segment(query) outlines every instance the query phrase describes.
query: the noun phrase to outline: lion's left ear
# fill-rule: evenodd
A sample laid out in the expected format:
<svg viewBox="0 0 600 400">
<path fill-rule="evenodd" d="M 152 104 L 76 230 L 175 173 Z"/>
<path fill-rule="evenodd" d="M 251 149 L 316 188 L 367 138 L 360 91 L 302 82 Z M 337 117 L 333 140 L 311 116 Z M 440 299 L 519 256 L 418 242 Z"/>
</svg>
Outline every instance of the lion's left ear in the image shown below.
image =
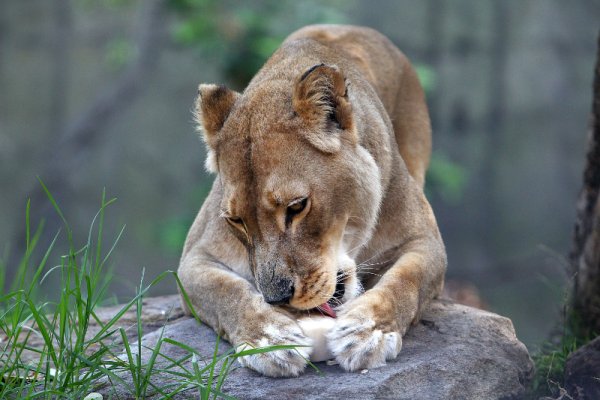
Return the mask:
<svg viewBox="0 0 600 400">
<path fill-rule="evenodd" d="M 323 64 L 319 64 L 310 68 L 298 77 L 295 84 L 292 100 L 292 105 L 295 112 L 311 126 L 311 132 L 308 137 L 309 141 L 319 149 L 327 153 L 337 152 L 341 146 L 341 135 L 349 136 L 351 140 L 356 141 L 353 123 L 351 104 L 348 99 L 346 81 L 344 76 L 338 67 Z"/>
<path fill-rule="evenodd" d="M 198 95 L 194 112 L 195 119 L 202 131 L 204 140 L 207 145 L 207 159 L 205 164 L 207 169 L 211 172 L 217 172 L 217 168 L 215 156 L 216 146 L 218 135 L 240 94 L 227 88 L 223 85 L 205 84 L 200 84 L 198 90 Z"/>
</svg>

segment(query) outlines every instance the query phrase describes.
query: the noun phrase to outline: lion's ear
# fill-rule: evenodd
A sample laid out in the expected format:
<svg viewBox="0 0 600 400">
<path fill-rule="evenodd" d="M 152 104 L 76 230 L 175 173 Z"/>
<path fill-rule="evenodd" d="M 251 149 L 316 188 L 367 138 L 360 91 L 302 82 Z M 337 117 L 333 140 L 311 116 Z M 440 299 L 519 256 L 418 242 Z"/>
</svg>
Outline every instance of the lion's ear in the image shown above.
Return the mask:
<svg viewBox="0 0 600 400">
<path fill-rule="evenodd" d="M 316 129 L 315 134 L 310 134 L 308 139 L 318 148 L 325 152 L 330 153 L 338 151 L 341 145 L 340 136 L 344 132 L 336 132 L 339 134 L 331 134 L 333 130 L 340 131 L 349 131 L 345 134 L 354 136 L 351 104 L 348 99 L 346 80 L 339 68 L 323 64 L 317 64 L 307 70 L 297 78 L 294 89 L 292 104 L 294 111 L 310 125 Z M 326 129 L 330 134 L 322 135 Z"/>
<path fill-rule="evenodd" d="M 217 136 L 224 124 L 240 94 L 227 88 L 223 85 L 205 84 L 200 84 L 198 90 L 198 95 L 194 112 L 195 119 L 203 133 L 204 140 L 207 145 L 208 155 L 207 153 L 206 168 L 211 172 L 217 172 L 217 167 L 214 153 L 216 149 Z"/>
</svg>

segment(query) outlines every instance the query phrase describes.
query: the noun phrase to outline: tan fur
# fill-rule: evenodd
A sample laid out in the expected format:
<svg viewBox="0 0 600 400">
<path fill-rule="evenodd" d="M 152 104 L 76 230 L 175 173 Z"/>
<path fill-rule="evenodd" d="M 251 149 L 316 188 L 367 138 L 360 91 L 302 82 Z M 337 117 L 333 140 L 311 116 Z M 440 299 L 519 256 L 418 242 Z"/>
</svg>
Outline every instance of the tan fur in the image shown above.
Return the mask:
<svg viewBox="0 0 600 400">
<path fill-rule="evenodd" d="M 374 367 L 396 357 L 401 347 L 401 338 L 411 323 L 417 322 L 421 311 L 442 289 L 447 256 L 432 211 L 422 191 L 430 154 L 431 138 L 429 119 L 421 87 L 408 60 L 390 41 L 372 29 L 348 26 L 309 26 L 290 35 L 241 94 L 216 85 L 200 85 L 196 112 L 209 153 L 207 167 L 218 174 L 212 189 L 189 232 L 179 268 L 179 276 L 200 318 L 238 347 L 284 344 L 311 345 L 295 321 L 294 313 L 310 310 L 332 299 L 338 279 L 344 280 L 346 291 L 337 308 L 338 320 L 328 335 L 330 349 L 342 367 L 349 370 Z M 244 357 L 241 363 L 266 375 L 291 377 L 303 371 L 310 346 L 297 351 L 279 351 Z M 267 304 L 291 294 L 288 305 L 278 306 Z"/>
</svg>

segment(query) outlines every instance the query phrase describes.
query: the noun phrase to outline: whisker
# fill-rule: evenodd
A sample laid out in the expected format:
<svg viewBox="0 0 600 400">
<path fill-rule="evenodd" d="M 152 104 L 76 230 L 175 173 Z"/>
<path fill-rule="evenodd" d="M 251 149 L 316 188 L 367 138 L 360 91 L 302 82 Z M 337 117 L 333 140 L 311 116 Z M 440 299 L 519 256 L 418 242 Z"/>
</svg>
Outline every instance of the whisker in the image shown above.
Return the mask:
<svg viewBox="0 0 600 400">
<path fill-rule="evenodd" d="M 340 283 L 341 282 L 352 275 L 351 271 L 347 272 L 343 271 L 345 272 L 339 273 L 336 277 L 336 283 Z"/>
<path fill-rule="evenodd" d="M 375 253 L 375 254 L 367 259 L 362 261 L 359 265 L 362 264 L 366 263 L 376 258 L 381 254 L 379 253 Z"/>
<path fill-rule="evenodd" d="M 379 267 L 382 265 L 390 264 L 389 263 L 389 261 L 381 261 L 383 262 L 365 264 L 361 264 L 357 265 L 357 270 L 366 269 L 374 269 Z"/>
<path fill-rule="evenodd" d="M 384 260 L 379 262 L 369 263 L 367 262 L 374 258 L 375 257 L 372 257 L 358 264 L 357 265 L 357 270 L 367 267 L 377 266 L 381 265 L 386 264 L 393 260 L 393 259 Z"/>
<path fill-rule="evenodd" d="M 383 275 L 381 274 L 380 274 L 372 272 L 367 271 L 363 272 L 361 270 L 360 274 L 363 275 L 370 275 L 377 276 L 381 277 Z"/>
<path fill-rule="evenodd" d="M 335 306 L 333 307 L 338 306 L 339 306 L 343 304 L 342 301 L 336 298 L 333 298 L 329 301 Z"/>
<path fill-rule="evenodd" d="M 368 239 L 364 241 L 351 249 L 346 252 L 349 253 L 350 253 L 360 248 L 368 243 L 370 239 Z"/>
</svg>

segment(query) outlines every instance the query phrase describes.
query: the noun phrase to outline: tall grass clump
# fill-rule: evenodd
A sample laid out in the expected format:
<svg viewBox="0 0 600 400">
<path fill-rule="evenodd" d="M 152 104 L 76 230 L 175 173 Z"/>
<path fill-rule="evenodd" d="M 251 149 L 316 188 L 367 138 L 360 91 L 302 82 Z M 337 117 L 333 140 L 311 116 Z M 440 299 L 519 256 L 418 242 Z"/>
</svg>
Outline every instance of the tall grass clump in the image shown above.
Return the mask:
<svg viewBox="0 0 600 400">
<path fill-rule="evenodd" d="M 570 398 L 565 388 L 565 369 L 569 356 L 580 348 L 588 343 L 598 335 L 594 333 L 588 333 L 581 318 L 573 307 L 573 298 L 574 276 L 569 276 L 562 292 L 562 307 L 559 314 L 558 322 L 546 341 L 532 353 L 535 369 L 530 392 L 528 397 L 532 399 L 549 398 Z M 565 271 L 569 271 L 569 261 L 562 255 L 552 252 L 555 258 Z M 557 289 L 551 283 L 550 288 Z"/>
<path fill-rule="evenodd" d="M 0 288 L 7 288 L 6 294 L 0 295 L 0 399 L 43 398 L 82 398 L 102 387 L 114 392 L 116 386 L 128 392 L 128 396 L 139 399 L 150 397 L 169 398 L 176 394 L 191 391 L 203 399 L 229 397 L 220 390 L 237 357 L 280 349 L 288 349 L 294 346 L 275 346 L 263 349 L 250 349 L 237 353 L 232 350 L 219 354 L 218 342 L 213 354 L 207 357 L 188 345 L 160 335 L 156 344 L 147 349 L 139 339 L 136 344 L 130 342 L 126 331 L 132 328 L 119 325 L 119 320 L 128 310 L 135 308 L 137 320 L 134 328 L 138 339 L 143 335 L 142 315 L 143 309 L 142 300 L 153 286 L 167 277 L 173 278 L 190 310 L 194 310 L 175 272 L 165 271 L 145 286 L 143 276 L 133 298 L 126 302 L 109 321 L 102 321 L 94 311 L 104 300 L 110 280 L 108 261 L 123 231 L 119 233 L 106 252 L 103 241 L 105 211 L 115 200 L 107 200 L 103 191 L 100 209 L 93 219 L 83 245 L 78 246 L 66 218 L 47 188 L 40 182 L 49 200 L 62 220 L 63 228 L 53 238 L 49 246 L 40 254 L 38 248 L 44 224 L 32 231 L 30 217 L 30 202 L 26 205 L 25 222 L 26 226 L 25 251 L 11 282 L 6 282 L 7 265 L 0 260 Z M 58 275 L 59 288 L 52 297 L 44 298 L 37 288 L 52 275 Z M 162 352 L 165 345 L 175 346 L 183 350 L 184 355 L 174 360 Z M 66 254 L 56 257 L 54 253 L 58 242 L 66 244 Z M 161 385 L 155 384 L 152 378 L 161 374 Z M 92 332 L 90 325 L 97 326 Z"/>
<path fill-rule="evenodd" d="M 46 187 L 42 185 L 64 225 L 63 230 L 68 250 L 66 254 L 59 257 L 56 265 L 46 269 L 61 232 L 56 234 L 38 263 L 33 261 L 42 232 L 43 223 L 32 233 L 30 221 L 30 202 L 26 208 L 26 222 L 25 253 L 16 270 L 15 277 L 6 294 L 0 298 L 0 331 L 5 336 L 0 349 L 0 398 L 43 397 L 59 397 L 67 393 L 82 393 L 89 390 L 93 380 L 101 375 L 99 370 L 89 366 L 100 366 L 108 350 L 107 346 L 95 346 L 108 336 L 109 329 L 102 329 L 100 334 L 89 341 L 87 335 L 90 321 L 95 318 L 94 310 L 104 296 L 110 274 L 106 273 L 106 263 L 112 249 L 104 256 L 102 252 L 102 235 L 105 209 L 113 201 L 106 201 L 103 194 L 100 210 L 93 220 L 86 242 L 80 249 L 75 247 L 73 233 L 60 209 Z M 59 274 L 60 287 L 55 298 L 39 299 L 38 287 L 52 274 Z M 4 277 L 7 266 L 3 264 L 0 268 Z"/>
</svg>

